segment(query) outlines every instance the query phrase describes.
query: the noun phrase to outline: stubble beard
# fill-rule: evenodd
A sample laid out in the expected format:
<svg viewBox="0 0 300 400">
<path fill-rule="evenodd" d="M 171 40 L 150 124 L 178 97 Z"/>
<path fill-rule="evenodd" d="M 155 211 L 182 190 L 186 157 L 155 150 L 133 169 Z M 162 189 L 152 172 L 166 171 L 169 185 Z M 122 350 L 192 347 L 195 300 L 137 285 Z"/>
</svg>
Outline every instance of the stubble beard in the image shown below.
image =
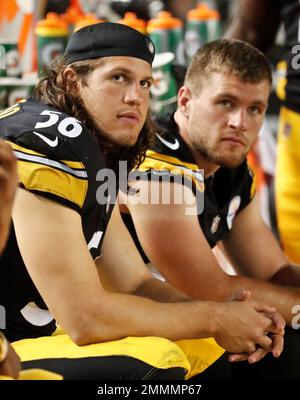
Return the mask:
<svg viewBox="0 0 300 400">
<path fill-rule="evenodd" d="M 201 141 L 193 145 L 197 152 L 201 157 L 210 162 L 219 166 L 231 169 L 235 169 L 245 161 L 248 153 L 241 154 L 239 157 L 236 153 L 232 152 L 232 157 L 228 156 L 230 155 L 221 154 L 221 152 L 216 149 L 207 147 L 207 144 Z"/>
</svg>

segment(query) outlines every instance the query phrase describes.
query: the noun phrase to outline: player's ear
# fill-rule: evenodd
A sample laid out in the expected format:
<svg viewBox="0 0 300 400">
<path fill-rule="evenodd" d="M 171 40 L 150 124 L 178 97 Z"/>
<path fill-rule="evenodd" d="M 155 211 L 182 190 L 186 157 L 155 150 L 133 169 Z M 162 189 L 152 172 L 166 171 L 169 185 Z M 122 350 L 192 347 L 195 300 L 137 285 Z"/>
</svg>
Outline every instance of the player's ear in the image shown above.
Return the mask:
<svg viewBox="0 0 300 400">
<path fill-rule="evenodd" d="M 178 108 L 183 115 L 187 118 L 189 117 L 189 103 L 191 99 L 191 93 L 189 88 L 185 86 L 183 86 L 179 89 L 178 94 Z"/>
<path fill-rule="evenodd" d="M 78 86 L 79 82 L 78 77 L 76 73 L 71 67 L 67 67 L 63 72 L 63 77 L 67 85 L 68 92 L 74 95 L 76 95 L 78 92 Z"/>
</svg>

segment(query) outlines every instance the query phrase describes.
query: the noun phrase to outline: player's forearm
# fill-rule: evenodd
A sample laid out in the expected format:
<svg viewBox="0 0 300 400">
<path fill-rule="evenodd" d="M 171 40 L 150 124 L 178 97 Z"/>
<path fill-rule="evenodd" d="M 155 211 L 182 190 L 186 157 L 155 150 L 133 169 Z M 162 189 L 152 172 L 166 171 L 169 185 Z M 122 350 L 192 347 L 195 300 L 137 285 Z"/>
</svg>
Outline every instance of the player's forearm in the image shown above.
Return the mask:
<svg viewBox="0 0 300 400">
<path fill-rule="evenodd" d="M 235 18 L 234 17 L 231 23 L 227 29 L 224 34 L 224 38 L 233 39 L 238 39 L 250 42 L 251 40 L 251 44 L 253 42 L 253 38 L 251 34 L 251 31 L 248 26 L 242 23 L 241 19 Z"/>
<path fill-rule="evenodd" d="M 89 310 L 85 313 L 81 313 L 81 318 L 76 320 L 73 330 L 66 331 L 78 345 L 83 345 L 100 342 L 116 340 L 129 336 L 154 336 L 163 337 L 172 340 L 211 337 L 216 329 L 212 320 L 213 303 L 209 302 L 165 303 L 160 303 L 141 297 L 132 295 L 111 293 L 107 293 L 101 301 L 101 305 L 97 309 Z"/>
<path fill-rule="evenodd" d="M 249 43 L 263 51 L 268 50 L 271 46 L 273 38 L 269 38 L 267 41 L 267 37 L 262 33 L 254 26 L 252 26 L 245 21 L 244 20 L 235 18 L 231 24 L 228 28 L 224 35 L 225 38 L 230 39 L 237 39 L 245 41 Z"/>
<path fill-rule="evenodd" d="M 153 277 L 143 282 L 140 286 L 135 292 L 134 294 L 140 296 L 153 300 L 163 302 L 180 302 L 191 301 L 191 298 L 182 293 L 171 286 L 167 283 Z"/>
<path fill-rule="evenodd" d="M 229 286 L 232 294 L 241 289 L 246 289 L 250 290 L 252 294 L 252 298 L 266 303 L 276 307 L 276 310 L 285 318 L 286 322 L 290 325 L 294 316 L 293 311 L 295 305 L 300 304 L 300 291 L 294 288 L 287 288 L 276 285 L 272 283 L 249 278 L 240 276 L 231 276 L 229 278 L 230 282 Z"/>
<path fill-rule="evenodd" d="M 280 21 L 280 3 L 276 0 L 265 0 L 259 2 L 255 0 L 239 0 L 236 5 L 236 10 L 230 24 L 227 28 L 224 35 L 225 38 L 243 40 L 253 45 L 262 51 L 268 51 L 271 47 L 273 45 Z"/>
<path fill-rule="evenodd" d="M 225 274 L 219 279 L 215 279 L 213 288 L 205 285 L 198 284 L 196 290 L 190 291 L 187 289 L 185 292 L 193 298 L 204 299 L 212 301 L 225 301 L 236 298 L 239 292 L 243 289 L 251 291 L 251 298 L 276 307 L 277 312 L 281 314 L 290 326 L 294 316 L 293 312 L 294 306 L 300 304 L 300 291 L 295 288 L 289 288 L 276 285 L 270 282 L 264 281 L 243 276 L 232 276 Z"/>
</svg>

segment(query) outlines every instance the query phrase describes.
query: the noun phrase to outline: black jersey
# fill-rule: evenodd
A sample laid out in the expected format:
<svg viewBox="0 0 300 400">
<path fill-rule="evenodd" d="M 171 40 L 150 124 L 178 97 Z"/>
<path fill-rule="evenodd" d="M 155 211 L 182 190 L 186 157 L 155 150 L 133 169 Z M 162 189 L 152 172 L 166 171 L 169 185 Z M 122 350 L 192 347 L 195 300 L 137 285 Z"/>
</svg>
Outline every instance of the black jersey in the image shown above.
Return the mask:
<svg viewBox="0 0 300 400">
<path fill-rule="evenodd" d="M 167 116 L 158 120 L 159 130 L 154 144 L 151 149 L 147 151 L 145 161 L 140 165 L 139 170 L 148 175 L 149 180 L 153 179 L 155 172 L 167 171 L 172 175 L 180 174 L 184 171 L 191 171 L 185 176 L 190 176 L 194 194 L 198 190 L 204 190 L 204 207 L 203 212 L 199 214 L 198 218 L 203 232 L 210 246 L 214 247 L 217 242 L 225 238 L 231 229 L 234 218 L 241 210 L 247 206 L 253 197 L 255 192 L 255 185 L 252 173 L 249 169 L 246 161 L 237 168 L 232 170 L 222 167 L 211 177 L 204 180 L 201 175 L 198 167 L 183 140 L 179 134 L 177 126 L 172 116 Z M 123 219 L 143 257 L 146 263 L 148 260 L 140 245 L 131 219 L 129 215 L 123 214 Z"/>
<path fill-rule="evenodd" d="M 300 36 L 300 4 L 299 0 L 279 0 L 281 18 L 284 26 L 287 69 L 287 83 L 285 88 L 286 96 L 285 104 L 291 109 L 300 113 Z"/>
<path fill-rule="evenodd" d="M 96 140 L 88 130 L 76 119 L 53 107 L 36 101 L 28 101 L 18 103 L 0 113 L 0 136 L 10 143 L 18 160 L 18 172 L 21 187 L 27 190 L 76 210 L 81 215 L 82 227 L 87 245 L 93 258 L 97 257 L 100 253 L 101 244 L 112 209 L 105 204 L 98 204 L 96 200 L 96 191 L 100 184 L 96 179 L 96 175 L 99 170 L 105 167 L 105 161 Z M 35 337 L 52 334 L 55 329 L 55 323 L 40 295 L 33 283 L 27 271 L 18 248 L 13 224 L 6 250 L 0 260 L 1 269 L 0 290 L 0 304 L 6 308 L 6 334 L 10 340 L 15 340 L 28 337 Z M 27 233 L 30 235 L 30 225 Z"/>
</svg>

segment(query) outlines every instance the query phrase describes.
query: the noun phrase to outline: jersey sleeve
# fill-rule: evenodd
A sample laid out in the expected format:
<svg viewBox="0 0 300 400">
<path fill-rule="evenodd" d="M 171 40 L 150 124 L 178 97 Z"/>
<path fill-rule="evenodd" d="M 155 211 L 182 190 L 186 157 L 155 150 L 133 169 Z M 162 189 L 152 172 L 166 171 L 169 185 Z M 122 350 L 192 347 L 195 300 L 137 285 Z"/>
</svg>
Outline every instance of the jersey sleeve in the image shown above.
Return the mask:
<svg viewBox="0 0 300 400">
<path fill-rule="evenodd" d="M 68 206 L 80 212 L 83 206 L 87 192 L 88 184 L 87 173 L 83 163 L 79 161 L 59 160 L 54 159 L 43 153 L 37 152 L 15 143 L 10 142 L 18 161 L 18 170 L 20 186 L 28 190 Z"/>
<path fill-rule="evenodd" d="M 48 115 L 42 115 L 44 109 L 50 109 L 47 105 L 25 103 L 17 105 L 8 112 L 0 115 L 0 128 L 1 136 L 11 145 L 18 160 L 18 171 L 20 186 L 30 191 L 72 208 L 81 213 L 88 190 L 88 175 L 84 161 L 86 157 L 82 144 L 83 138 L 78 140 L 60 134 L 56 124 L 39 129 L 39 120 L 45 125 L 51 115 L 57 115 L 58 122 L 72 119 L 68 115 L 50 108 L 51 111 L 47 111 Z M 80 127 L 83 137 L 85 133 L 84 128 Z"/>
<path fill-rule="evenodd" d="M 200 170 L 196 164 L 184 162 L 175 157 L 159 153 L 152 150 L 147 150 L 145 158 L 138 168 L 135 174 L 140 173 L 142 174 L 138 177 L 141 179 L 150 181 L 155 180 L 162 180 L 167 179 L 171 182 L 178 183 L 185 185 L 194 190 L 203 193 L 204 191 L 204 178 L 203 171 Z"/>
</svg>

